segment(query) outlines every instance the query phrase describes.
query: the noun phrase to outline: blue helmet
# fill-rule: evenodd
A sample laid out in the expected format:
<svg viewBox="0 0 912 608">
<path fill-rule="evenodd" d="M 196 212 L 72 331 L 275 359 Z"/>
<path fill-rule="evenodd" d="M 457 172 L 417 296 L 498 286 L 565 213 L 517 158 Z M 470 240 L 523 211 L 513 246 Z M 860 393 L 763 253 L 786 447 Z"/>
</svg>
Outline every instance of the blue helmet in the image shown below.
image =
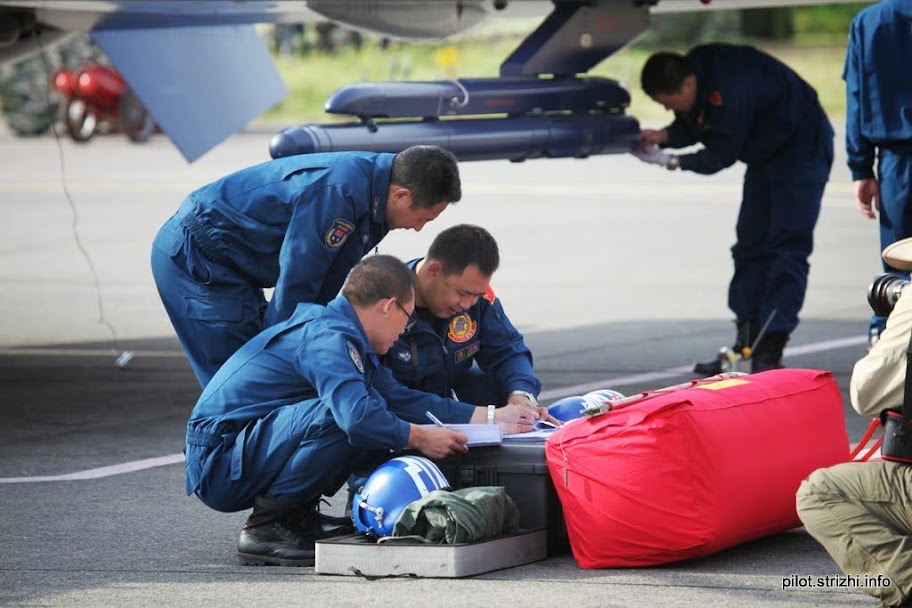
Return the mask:
<svg viewBox="0 0 912 608">
<path fill-rule="evenodd" d="M 379 536 L 390 536 L 397 520 L 407 505 L 436 490 L 447 489 L 451 486 L 436 464 L 426 458 L 418 456 L 403 456 L 391 459 L 379 466 L 354 496 L 352 504 L 352 515 L 356 529 L 363 533 Z"/>
<path fill-rule="evenodd" d="M 564 398 L 551 404 L 548 409 L 550 415 L 562 422 L 566 422 L 583 416 L 586 409 L 595 409 L 603 406 L 609 401 L 621 399 L 625 397 L 622 393 L 611 389 L 600 389 L 600 390 L 589 392 L 582 396 L 573 396 Z"/>
<path fill-rule="evenodd" d="M 551 416 L 562 422 L 566 422 L 578 418 L 582 416 L 585 403 L 582 396 L 571 396 L 559 400 L 553 403 L 548 407 L 548 411 Z"/>
<path fill-rule="evenodd" d="M 625 395 L 615 390 L 609 389 L 601 389 L 584 394 L 583 398 L 593 404 L 603 405 L 608 401 L 613 401 L 625 398 Z"/>
</svg>

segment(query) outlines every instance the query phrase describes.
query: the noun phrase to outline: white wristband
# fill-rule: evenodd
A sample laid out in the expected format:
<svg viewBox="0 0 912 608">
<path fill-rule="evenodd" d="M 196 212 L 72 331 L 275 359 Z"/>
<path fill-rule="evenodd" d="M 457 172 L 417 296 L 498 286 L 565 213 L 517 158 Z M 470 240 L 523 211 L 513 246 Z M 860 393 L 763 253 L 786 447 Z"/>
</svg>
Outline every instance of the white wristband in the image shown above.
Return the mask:
<svg viewBox="0 0 912 608">
<path fill-rule="evenodd" d="M 487 405 L 487 424 L 495 424 L 495 405 Z"/>
</svg>

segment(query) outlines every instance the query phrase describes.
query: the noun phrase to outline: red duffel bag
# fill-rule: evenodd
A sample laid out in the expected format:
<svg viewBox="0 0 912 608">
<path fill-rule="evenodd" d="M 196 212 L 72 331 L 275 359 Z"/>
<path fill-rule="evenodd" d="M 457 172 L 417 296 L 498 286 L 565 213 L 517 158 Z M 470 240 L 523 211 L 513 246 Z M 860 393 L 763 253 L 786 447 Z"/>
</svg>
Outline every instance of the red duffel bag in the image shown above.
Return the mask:
<svg viewBox="0 0 912 608">
<path fill-rule="evenodd" d="M 783 369 L 752 375 L 692 382 L 690 387 L 620 400 L 611 412 L 574 421 L 552 434 L 545 446 L 547 465 L 562 506 L 574 558 L 581 568 L 652 566 L 707 555 L 744 542 L 800 526 L 794 499 L 799 485 L 813 470 L 850 460 L 841 393 L 830 371 Z"/>
</svg>

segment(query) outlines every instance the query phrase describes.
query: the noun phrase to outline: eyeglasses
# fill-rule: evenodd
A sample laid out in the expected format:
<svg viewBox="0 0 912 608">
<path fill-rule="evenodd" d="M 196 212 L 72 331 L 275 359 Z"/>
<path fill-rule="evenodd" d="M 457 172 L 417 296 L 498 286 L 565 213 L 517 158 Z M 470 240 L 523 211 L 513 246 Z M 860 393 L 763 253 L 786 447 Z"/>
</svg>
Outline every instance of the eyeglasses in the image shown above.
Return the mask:
<svg viewBox="0 0 912 608">
<path fill-rule="evenodd" d="M 408 313 L 404 307 L 400 304 L 398 300 L 394 300 L 399 309 L 406 315 L 408 320 L 405 326 L 403 331 L 409 331 L 415 327 L 416 321 L 412 314 Z"/>
</svg>

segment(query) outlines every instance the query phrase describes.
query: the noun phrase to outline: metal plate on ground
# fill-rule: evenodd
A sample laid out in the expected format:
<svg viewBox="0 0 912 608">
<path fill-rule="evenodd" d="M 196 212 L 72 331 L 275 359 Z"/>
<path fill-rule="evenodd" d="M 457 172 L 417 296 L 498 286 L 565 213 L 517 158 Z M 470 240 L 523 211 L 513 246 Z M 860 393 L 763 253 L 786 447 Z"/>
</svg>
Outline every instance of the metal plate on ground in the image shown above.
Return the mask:
<svg viewBox="0 0 912 608">
<path fill-rule="evenodd" d="M 315 573 L 356 576 L 406 576 L 448 578 L 462 578 L 546 559 L 546 530 L 534 529 L 472 543 L 443 545 L 432 544 L 379 544 L 364 535 L 350 535 L 316 542 Z"/>
</svg>

